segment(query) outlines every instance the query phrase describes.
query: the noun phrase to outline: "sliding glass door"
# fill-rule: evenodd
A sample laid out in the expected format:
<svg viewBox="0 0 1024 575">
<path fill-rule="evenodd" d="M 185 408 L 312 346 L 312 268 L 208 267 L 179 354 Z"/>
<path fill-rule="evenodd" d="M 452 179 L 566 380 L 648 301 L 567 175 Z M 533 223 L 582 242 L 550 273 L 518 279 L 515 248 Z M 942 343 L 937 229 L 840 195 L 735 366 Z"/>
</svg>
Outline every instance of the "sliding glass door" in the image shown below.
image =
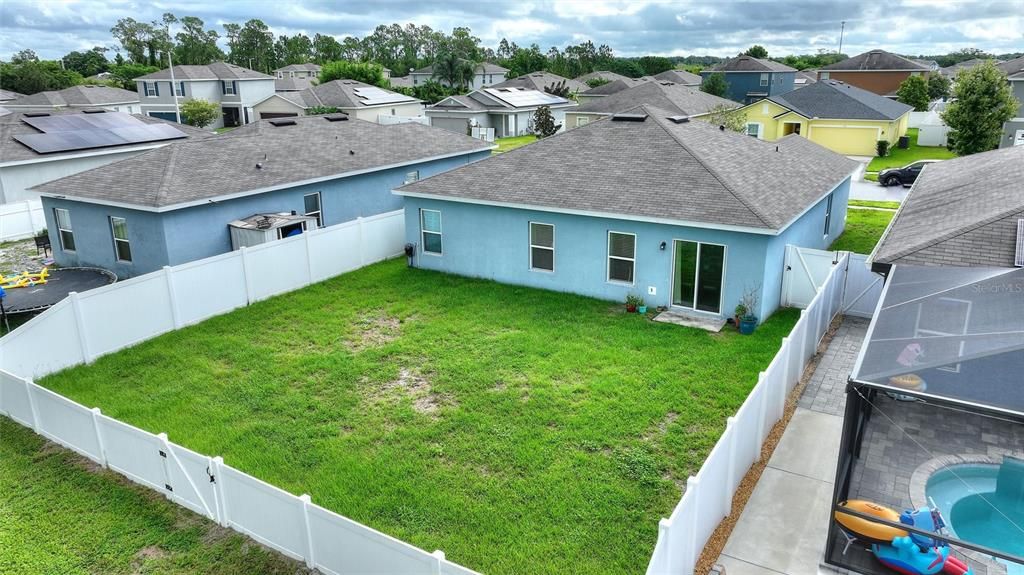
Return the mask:
<svg viewBox="0 0 1024 575">
<path fill-rule="evenodd" d="M 723 286 L 725 259 L 725 246 L 688 241 L 675 240 L 674 244 L 673 305 L 686 308 L 715 313 L 721 313 L 721 299 Z"/>
</svg>

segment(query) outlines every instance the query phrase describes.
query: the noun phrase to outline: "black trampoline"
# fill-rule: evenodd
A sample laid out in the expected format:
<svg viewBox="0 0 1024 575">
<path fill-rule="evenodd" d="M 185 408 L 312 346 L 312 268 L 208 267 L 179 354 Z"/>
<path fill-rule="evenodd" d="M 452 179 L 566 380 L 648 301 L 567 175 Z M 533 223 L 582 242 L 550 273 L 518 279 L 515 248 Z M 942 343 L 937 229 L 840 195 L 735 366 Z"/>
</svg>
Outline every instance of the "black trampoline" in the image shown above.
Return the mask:
<svg viewBox="0 0 1024 575">
<path fill-rule="evenodd" d="M 59 268 L 50 270 L 45 284 L 31 287 L 5 289 L 6 294 L 3 300 L 4 311 L 9 314 L 41 311 L 55 304 L 65 298 L 71 292 L 83 292 L 116 282 L 117 276 L 111 272 L 97 268 Z"/>
</svg>

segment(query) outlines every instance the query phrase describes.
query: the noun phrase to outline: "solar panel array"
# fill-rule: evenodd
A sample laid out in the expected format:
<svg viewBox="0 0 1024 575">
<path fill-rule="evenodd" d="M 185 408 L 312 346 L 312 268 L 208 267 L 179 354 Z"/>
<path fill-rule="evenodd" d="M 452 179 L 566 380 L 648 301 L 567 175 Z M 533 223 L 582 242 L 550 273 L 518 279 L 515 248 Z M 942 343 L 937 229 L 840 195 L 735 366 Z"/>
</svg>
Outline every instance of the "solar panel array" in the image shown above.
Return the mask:
<svg viewBox="0 0 1024 575">
<path fill-rule="evenodd" d="M 539 91 L 520 88 L 485 88 L 484 92 L 514 107 L 526 107 L 548 105 L 555 105 L 569 103 L 566 99 Z"/>
<path fill-rule="evenodd" d="M 401 102 L 414 100 L 410 97 L 399 93 L 392 92 L 375 87 L 357 87 L 352 90 L 359 99 L 366 105 L 375 105 Z"/>
<path fill-rule="evenodd" d="M 147 124 L 130 115 L 117 112 L 55 115 L 51 116 L 25 116 L 21 120 L 41 132 L 32 134 L 15 134 L 14 138 L 38 153 L 43 154 L 167 140 L 185 138 L 186 134 L 168 124 L 162 123 Z"/>
</svg>

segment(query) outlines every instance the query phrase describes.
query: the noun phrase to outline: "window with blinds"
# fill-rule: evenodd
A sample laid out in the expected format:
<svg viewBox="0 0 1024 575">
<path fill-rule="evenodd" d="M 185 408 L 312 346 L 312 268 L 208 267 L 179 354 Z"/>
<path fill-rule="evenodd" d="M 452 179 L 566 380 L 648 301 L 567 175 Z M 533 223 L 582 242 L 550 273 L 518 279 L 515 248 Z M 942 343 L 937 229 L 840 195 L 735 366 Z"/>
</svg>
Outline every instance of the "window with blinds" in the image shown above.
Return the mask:
<svg viewBox="0 0 1024 575">
<path fill-rule="evenodd" d="M 529 222 L 530 246 L 530 270 L 550 271 L 554 271 L 554 225 L 550 224 L 534 222 Z"/>
<path fill-rule="evenodd" d="M 442 239 L 441 212 L 437 210 L 420 209 L 421 223 L 422 247 L 423 253 L 438 255 L 442 255 Z"/>
<path fill-rule="evenodd" d="M 632 284 L 634 283 L 636 234 L 608 231 L 608 281 Z"/>
</svg>

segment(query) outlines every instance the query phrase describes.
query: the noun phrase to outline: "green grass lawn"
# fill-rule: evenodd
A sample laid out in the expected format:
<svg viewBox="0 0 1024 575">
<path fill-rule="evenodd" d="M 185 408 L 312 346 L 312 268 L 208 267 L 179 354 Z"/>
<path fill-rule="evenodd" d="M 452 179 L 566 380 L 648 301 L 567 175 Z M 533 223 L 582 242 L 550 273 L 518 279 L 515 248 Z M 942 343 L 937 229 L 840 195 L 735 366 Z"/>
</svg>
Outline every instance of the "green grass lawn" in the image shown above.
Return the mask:
<svg viewBox="0 0 1024 575">
<path fill-rule="evenodd" d="M 888 157 L 874 157 L 865 170 L 869 172 L 877 172 L 883 169 L 894 167 L 901 167 L 919 160 L 930 159 L 941 160 L 955 158 L 956 154 L 944 147 L 929 147 L 917 145 L 918 129 L 912 128 L 907 131 L 911 143 L 907 149 L 901 149 L 895 146 L 890 147 Z"/>
<path fill-rule="evenodd" d="M 901 202 L 890 201 L 860 200 L 849 200 L 847 205 L 858 207 L 866 207 L 895 210 L 899 208 Z"/>
<path fill-rule="evenodd" d="M 878 182 L 878 174 L 876 173 L 865 173 L 864 175 L 864 179 L 868 181 Z"/>
<path fill-rule="evenodd" d="M 228 127 L 224 127 L 218 128 L 213 131 L 217 133 L 218 134 L 222 134 L 230 131 L 236 128 L 234 126 L 230 126 Z"/>
<path fill-rule="evenodd" d="M 523 136 L 519 136 L 503 138 L 496 138 L 495 142 L 498 146 L 498 148 L 492 151 L 492 154 L 499 154 L 524 146 L 537 140 L 536 136 L 532 135 L 527 135 Z"/>
<path fill-rule="evenodd" d="M 863 254 L 868 254 L 872 251 L 894 215 L 895 211 L 871 209 L 859 209 L 853 208 L 848 210 L 845 230 L 830 246 L 829 250 L 843 250 Z"/>
<path fill-rule="evenodd" d="M 223 455 L 227 463 L 293 493 L 310 493 L 316 503 L 430 551 L 442 548 L 453 561 L 487 573 L 635 573 L 644 571 L 656 540 L 658 519 L 671 513 L 688 475 L 695 473 L 735 412 L 799 316 L 794 310 L 781 310 L 749 337 L 729 330 L 716 334 L 650 321 L 611 302 L 406 268 L 404 260 L 391 260 L 251 306 L 49 377 L 39 383 L 144 429 L 168 433 L 172 440 L 208 455 Z"/>
<path fill-rule="evenodd" d="M 300 567 L 234 532 L 220 527 L 170 502 L 154 491 L 131 484 L 116 473 L 99 470 L 91 462 L 51 443 L 7 418 L 0 417 L 0 574 L 58 574 L 65 575 L 158 573 L 167 575 L 200 573 L 244 575 L 249 573 L 295 575 Z"/>
</svg>

